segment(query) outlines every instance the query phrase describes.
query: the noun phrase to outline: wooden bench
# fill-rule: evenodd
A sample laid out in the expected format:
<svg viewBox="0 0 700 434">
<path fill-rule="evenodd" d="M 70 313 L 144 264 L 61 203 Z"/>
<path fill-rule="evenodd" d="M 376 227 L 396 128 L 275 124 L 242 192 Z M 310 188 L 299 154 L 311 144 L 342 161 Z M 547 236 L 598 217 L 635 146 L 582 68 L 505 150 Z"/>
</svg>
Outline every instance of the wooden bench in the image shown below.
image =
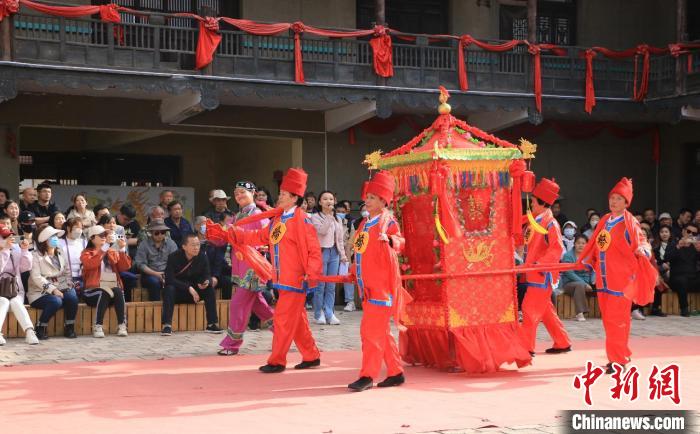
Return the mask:
<svg viewBox="0 0 700 434">
<path fill-rule="evenodd" d="M 127 325 L 130 333 L 143 333 L 160 332 L 161 324 L 162 302 L 132 302 L 127 303 Z M 176 304 L 172 321 L 173 331 L 204 331 L 206 324 L 205 307 L 203 301 L 193 304 Z M 78 308 L 75 325 L 76 335 L 91 335 L 96 309 L 81 303 Z M 5 337 L 23 337 L 24 333 L 15 318 L 14 314 L 10 311 L 3 326 L 2 332 Z M 49 336 L 62 336 L 63 332 L 64 312 L 60 309 L 49 323 L 48 328 Z M 217 300 L 217 311 L 219 319 L 219 326 L 224 329 L 228 326 L 229 314 L 229 300 Z M 103 323 L 105 334 L 116 334 L 117 322 L 115 310 L 111 307 L 105 315 Z M 41 310 L 26 306 L 33 324 L 36 324 Z"/>
<path fill-rule="evenodd" d="M 561 319 L 570 319 L 576 316 L 575 306 L 573 298 L 566 294 L 561 294 L 557 296 L 557 313 Z M 680 315 L 680 308 L 677 294 L 671 291 L 666 291 L 662 296 L 662 311 L 667 314 L 672 315 Z M 588 303 L 589 311 L 586 318 L 600 318 L 600 312 L 597 296 L 588 296 Z M 700 309 L 700 292 L 692 292 L 688 294 L 690 312 Z"/>
</svg>

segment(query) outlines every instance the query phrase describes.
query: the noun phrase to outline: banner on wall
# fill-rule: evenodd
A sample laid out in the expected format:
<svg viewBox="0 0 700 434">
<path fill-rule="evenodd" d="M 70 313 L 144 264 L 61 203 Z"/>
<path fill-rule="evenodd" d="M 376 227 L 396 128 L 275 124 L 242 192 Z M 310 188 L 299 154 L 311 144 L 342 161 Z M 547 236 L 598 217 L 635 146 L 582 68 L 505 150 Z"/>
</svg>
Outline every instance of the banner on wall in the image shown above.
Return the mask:
<svg viewBox="0 0 700 434">
<path fill-rule="evenodd" d="M 159 195 L 164 190 L 172 190 L 175 198 L 183 203 L 184 217 L 191 222 L 194 215 L 194 189 L 190 187 L 143 187 L 91 185 L 52 185 L 53 200 L 61 211 L 65 212 L 72 204 L 71 199 L 75 194 L 81 193 L 85 194 L 89 209 L 100 203 L 105 204 L 113 215 L 117 214 L 122 205 L 126 203 L 131 204 L 136 211 L 138 221 L 142 226 L 146 224 L 149 210 L 159 203 Z"/>
</svg>

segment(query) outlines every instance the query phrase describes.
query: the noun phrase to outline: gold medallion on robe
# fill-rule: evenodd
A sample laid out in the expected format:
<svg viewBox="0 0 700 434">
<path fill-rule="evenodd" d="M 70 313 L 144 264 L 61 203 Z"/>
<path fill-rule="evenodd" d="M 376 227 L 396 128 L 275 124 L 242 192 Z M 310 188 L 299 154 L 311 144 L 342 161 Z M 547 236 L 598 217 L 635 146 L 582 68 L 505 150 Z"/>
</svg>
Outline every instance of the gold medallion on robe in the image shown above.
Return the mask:
<svg viewBox="0 0 700 434">
<path fill-rule="evenodd" d="M 609 231 L 602 229 L 596 239 L 596 244 L 601 252 L 607 251 L 610 246 L 612 242 L 612 237 Z"/>
<path fill-rule="evenodd" d="M 353 243 L 354 247 L 354 252 L 357 254 L 363 254 L 367 247 L 369 242 L 369 231 L 358 232 Z"/>
<path fill-rule="evenodd" d="M 284 236 L 286 232 L 286 226 L 284 222 L 278 221 L 272 228 L 270 234 L 270 242 L 274 245 L 278 244 Z"/>
</svg>

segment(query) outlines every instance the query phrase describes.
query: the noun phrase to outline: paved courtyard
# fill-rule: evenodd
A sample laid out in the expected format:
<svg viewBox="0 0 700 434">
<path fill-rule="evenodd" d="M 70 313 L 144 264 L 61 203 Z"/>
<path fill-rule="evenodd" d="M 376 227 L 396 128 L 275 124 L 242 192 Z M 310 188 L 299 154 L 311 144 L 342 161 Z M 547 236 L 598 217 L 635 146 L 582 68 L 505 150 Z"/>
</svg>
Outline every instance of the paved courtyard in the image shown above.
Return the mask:
<svg viewBox="0 0 700 434">
<path fill-rule="evenodd" d="M 182 357 L 207 356 L 213 355 L 219 349 L 218 344 L 223 336 L 209 334 L 202 332 L 176 333 L 168 337 L 163 337 L 156 333 L 146 334 L 132 334 L 126 338 L 121 338 L 111 335 L 103 339 L 95 339 L 90 336 L 81 336 L 74 340 L 58 337 L 54 337 L 35 346 L 28 346 L 21 338 L 9 339 L 5 347 L 0 347 L 0 365 L 13 365 L 137 359 L 149 360 Z M 362 312 L 341 312 L 336 313 L 342 324 L 335 326 L 310 324 L 319 348 L 323 351 L 360 350 L 359 327 Z M 648 317 L 645 321 L 632 321 L 632 337 L 679 336 L 700 336 L 700 316 L 686 318 L 678 316 L 669 316 L 665 318 Z M 564 324 L 573 341 L 604 339 L 604 333 L 600 319 L 590 319 L 584 322 L 565 320 Z M 265 354 L 270 351 L 272 335 L 268 330 L 246 332 L 244 345 L 240 354 Z M 548 342 L 549 338 L 543 326 L 539 326 L 537 339 Z"/>
</svg>

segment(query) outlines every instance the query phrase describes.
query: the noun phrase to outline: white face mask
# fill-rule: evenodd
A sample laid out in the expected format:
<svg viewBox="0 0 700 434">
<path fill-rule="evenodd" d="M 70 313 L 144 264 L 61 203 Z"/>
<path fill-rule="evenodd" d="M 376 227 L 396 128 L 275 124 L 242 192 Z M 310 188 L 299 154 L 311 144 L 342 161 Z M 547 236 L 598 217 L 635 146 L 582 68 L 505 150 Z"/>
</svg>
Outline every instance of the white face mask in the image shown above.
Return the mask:
<svg viewBox="0 0 700 434">
<path fill-rule="evenodd" d="M 573 228 L 568 227 L 564 229 L 563 233 L 566 238 L 571 239 L 574 237 L 575 233 L 575 229 Z"/>
<path fill-rule="evenodd" d="M 361 210 L 361 215 L 364 219 L 365 218 L 369 217 L 369 211 L 364 210 L 362 212 Z"/>
<path fill-rule="evenodd" d="M 73 239 L 77 239 L 81 237 L 83 232 L 84 231 L 80 228 L 73 228 L 71 232 L 71 236 Z"/>
</svg>

